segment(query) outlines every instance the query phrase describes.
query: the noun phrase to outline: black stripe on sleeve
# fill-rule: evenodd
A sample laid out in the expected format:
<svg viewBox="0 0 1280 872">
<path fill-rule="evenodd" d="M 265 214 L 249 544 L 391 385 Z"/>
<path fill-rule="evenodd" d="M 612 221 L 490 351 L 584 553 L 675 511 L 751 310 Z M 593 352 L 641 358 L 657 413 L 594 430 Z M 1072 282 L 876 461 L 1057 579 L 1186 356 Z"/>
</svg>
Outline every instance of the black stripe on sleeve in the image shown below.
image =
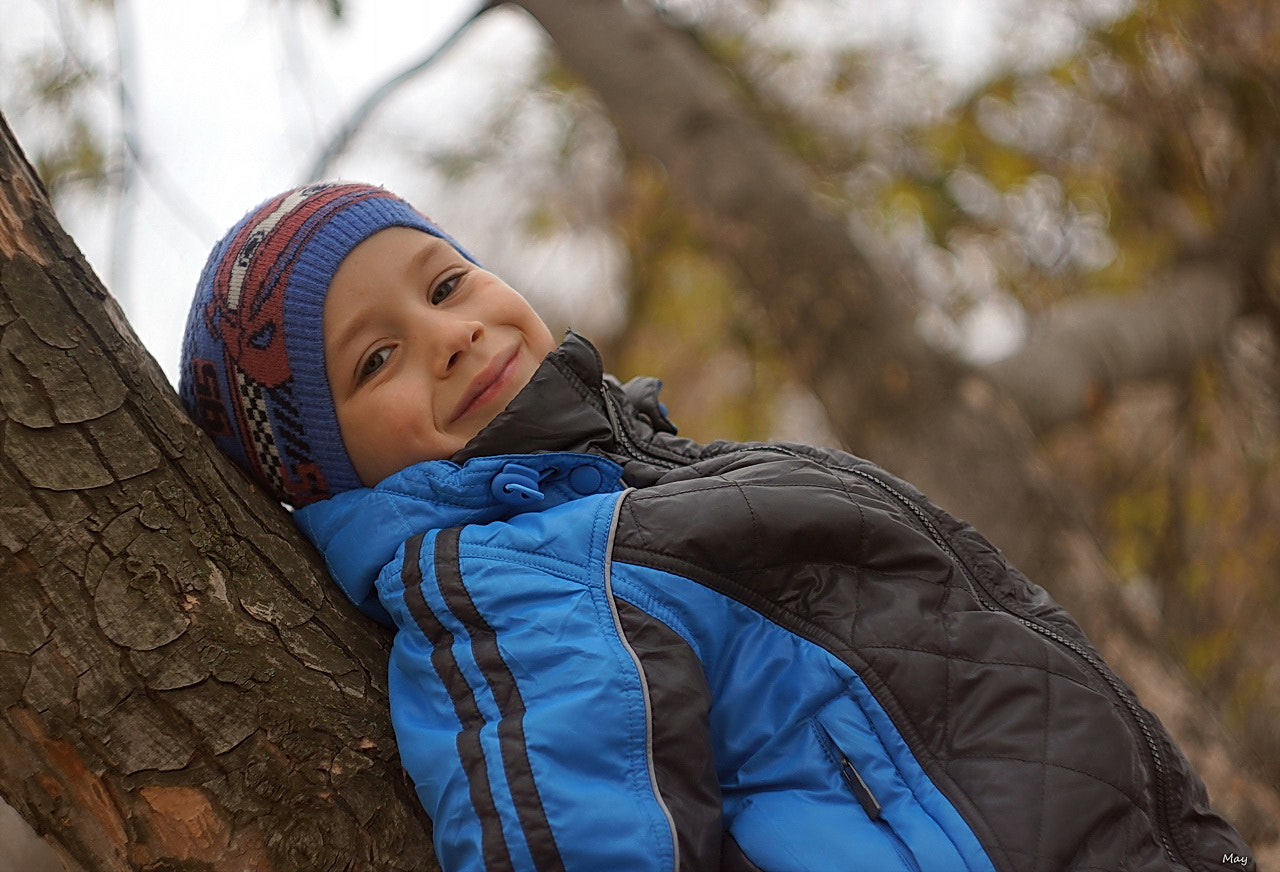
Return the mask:
<svg viewBox="0 0 1280 872">
<path fill-rule="evenodd" d="M 479 734 L 484 721 L 471 688 L 461 672 L 452 651 L 453 636 L 439 621 L 426 602 L 422 590 L 423 580 L 419 562 L 424 534 L 419 534 L 406 541 L 402 578 L 405 588 L 405 602 L 411 616 L 432 645 L 431 663 L 447 689 L 462 727 L 455 741 L 461 762 L 468 779 L 470 798 L 481 824 L 482 856 L 485 868 L 491 872 L 515 872 L 505 840 L 499 815 L 490 789 L 488 772 Z M 453 550 L 456 567 L 456 538 Z"/>
<path fill-rule="evenodd" d="M 562 872 L 564 866 L 539 794 L 529 759 L 523 723 L 525 706 L 512 672 L 502 657 L 495 632 L 479 612 L 463 582 L 458 553 L 461 528 L 441 531 L 436 540 L 435 565 L 437 584 L 448 608 L 466 628 L 470 636 L 473 655 L 492 691 L 501 716 L 498 731 L 506 778 L 535 867 L 540 872 Z"/>
</svg>

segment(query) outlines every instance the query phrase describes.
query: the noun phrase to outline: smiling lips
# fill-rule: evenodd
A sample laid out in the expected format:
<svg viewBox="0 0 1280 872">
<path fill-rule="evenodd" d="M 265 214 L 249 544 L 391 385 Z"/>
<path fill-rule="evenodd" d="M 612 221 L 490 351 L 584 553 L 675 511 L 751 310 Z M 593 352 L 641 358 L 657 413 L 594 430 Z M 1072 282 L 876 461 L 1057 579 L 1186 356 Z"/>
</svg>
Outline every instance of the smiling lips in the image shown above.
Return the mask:
<svg viewBox="0 0 1280 872">
<path fill-rule="evenodd" d="M 508 354 L 500 354 L 478 374 L 466 391 L 455 410 L 451 420 L 455 422 L 493 401 L 510 382 L 515 372 L 520 350 L 518 345 Z"/>
</svg>

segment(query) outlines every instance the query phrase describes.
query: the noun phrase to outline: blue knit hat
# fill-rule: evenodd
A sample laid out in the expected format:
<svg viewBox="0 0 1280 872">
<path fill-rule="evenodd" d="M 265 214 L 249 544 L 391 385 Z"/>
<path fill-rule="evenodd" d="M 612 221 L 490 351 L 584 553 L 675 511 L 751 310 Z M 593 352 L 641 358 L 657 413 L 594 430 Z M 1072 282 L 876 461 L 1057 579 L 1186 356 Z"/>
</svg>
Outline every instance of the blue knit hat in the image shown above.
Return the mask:
<svg viewBox="0 0 1280 872">
<path fill-rule="evenodd" d="M 363 240 L 392 225 L 415 228 L 446 240 L 466 256 L 451 238 L 409 204 L 382 188 L 357 183 L 320 183 L 286 191 L 252 210 L 214 247 L 202 273 L 190 311 L 182 346 L 179 395 L 196 422 L 272 497 L 298 507 L 362 485 L 342 442 L 325 368 L 322 324 L 323 306 L 329 285 L 343 259 Z"/>
</svg>

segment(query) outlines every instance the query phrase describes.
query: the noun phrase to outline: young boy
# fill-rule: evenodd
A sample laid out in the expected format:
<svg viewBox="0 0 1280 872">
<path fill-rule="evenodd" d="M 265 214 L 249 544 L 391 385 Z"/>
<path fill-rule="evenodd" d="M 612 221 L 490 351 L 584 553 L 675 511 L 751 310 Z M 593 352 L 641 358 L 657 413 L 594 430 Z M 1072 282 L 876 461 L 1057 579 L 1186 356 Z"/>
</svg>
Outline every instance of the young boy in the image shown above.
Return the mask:
<svg viewBox="0 0 1280 872">
<path fill-rule="evenodd" d="M 980 536 L 886 472 L 850 454 L 799 445 L 696 443 L 676 436 L 649 378 L 618 385 L 586 341 L 571 333 L 559 346 L 526 302 L 402 199 L 364 184 L 319 184 L 284 193 L 253 210 L 215 247 L 198 288 L 184 340 L 181 395 L 196 419 L 261 486 L 289 505 L 340 585 L 365 612 L 398 630 L 389 667 L 392 714 L 403 761 L 432 820 L 443 869 L 634 870 L 1216 870 L 1249 853 L 1238 835 L 1209 809 L 1202 785 L 1163 729 L 1103 662 L 1067 615 Z"/>
</svg>

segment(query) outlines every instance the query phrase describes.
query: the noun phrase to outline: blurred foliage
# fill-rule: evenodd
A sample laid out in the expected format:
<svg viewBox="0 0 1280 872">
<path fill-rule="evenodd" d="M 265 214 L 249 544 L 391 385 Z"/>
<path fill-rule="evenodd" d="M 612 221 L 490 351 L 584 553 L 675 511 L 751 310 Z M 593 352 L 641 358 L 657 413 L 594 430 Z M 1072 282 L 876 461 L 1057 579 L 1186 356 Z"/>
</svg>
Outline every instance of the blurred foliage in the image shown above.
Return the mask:
<svg viewBox="0 0 1280 872">
<path fill-rule="evenodd" d="M 102 149 L 102 139 L 85 118 L 71 117 L 58 138 L 35 153 L 33 160 L 36 169 L 52 196 L 57 197 L 67 186 L 78 185 L 96 190 L 105 188 L 108 177 L 107 158 Z"/>
<path fill-rule="evenodd" d="M 55 24 L 56 40 L 36 46 L 6 64 L 3 93 L 6 105 L 22 107 L 31 129 L 41 131 L 41 136 L 23 142 L 50 195 L 56 198 L 71 186 L 98 192 L 108 185 L 111 172 L 110 131 L 101 111 L 101 95 L 111 77 L 84 48 L 84 29 L 109 20 L 113 4 L 96 0 L 76 0 L 71 5 L 55 4 L 48 9 L 50 21 Z M 72 15 L 83 18 L 76 26 L 69 23 Z"/>
<path fill-rule="evenodd" d="M 1051 440 L 1051 457 L 1096 515 L 1114 564 L 1125 579 L 1125 591 L 1147 617 L 1148 629 L 1179 653 L 1188 670 L 1219 706 L 1226 720 L 1240 728 L 1274 781 L 1280 736 L 1275 728 L 1280 688 L 1273 629 L 1280 610 L 1280 533 L 1276 524 L 1280 514 L 1280 353 L 1274 333 L 1257 319 L 1241 327 L 1221 360 L 1205 363 L 1187 385 L 1132 386 L 1098 418 L 1071 427 Z"/>
<path fill-rule="evenodd" d="M 1271 638 L 1280 610 L 1280 326 L 1275 307 L 1280 281 L 1273 230 L 1266 249 L 1241 266 L 1254 275 L 1252 317 L 1239 324 L 1220 360 L 1206 362 L 1188 383 L 1162 387 L 1163 404 L 1142 393 L 1088 425 L 1089 439 L 1060 460 L 1065 467 L 1094 466 L 1089 490 L 1104 540 L 1130 584 L 1148 589 L 1161 619 L 1157 627 L 1227 718 L 1243 728 L 1272 782 L 1280 782 L 1280 671 Z M 1098 33 L 1060 71 L 1076 83 L 1098 72 L 1118 85 L 1081 93 L 1090 96 L 1097 130 L 1108 131 L 1108 139 L 1082 151 L 1085 162 L 1054 169 L 1067 191 L 1093 190 L 1088 197 L 1107 204 L 1118 257 L 1086 283 L 1090 292 L 1127 293 L 1157 263 L 1233 246 L 1232 207 L 1259 163 L 1274 160 L 1280 125 L 1276 102 L 1280 94 L 1280 8 L 1276 4 L 1218 0 L 1143 5 L 1116 27 Z"/>
<path fill-rule="evenodd" d="M 122 162 L 117 108 L 119 80 L 118 58 L 111 56 L 118 48 L 111 37 L 97 38 L 114 30 L 115 0 L 41 0 L 39 6 L 49 26 L 49 37 L 16 58 L 0 57 L 5 71 L 0 83 L 0 95 L 7 111 L 24 115 L 24 128 L 36 132 L 36 136 L 24 136 L 24 148 L 55 203 L 62 201 L 72 188 L 85 193 L 102 193 L 118 182 Z M 270 0 L 315 7 L 335 21 L 341 21 L 346 11 L 346 0 Z"/>
<path fill-rule="evenodd" d="M 773 429 L 775 404 L 787 381 L 782 361 L 757 313 L 740 304 L 734 283 L 714 257 L 705 250 L 667 194 L 658 168 L 637 162 L 629 173 L 625 208 L 620 212 L 620 228 L 630 252 L 629 302 L 624 331 L 603 353 L 618 377 L 658 374 L 664 378 L 664 402 L 678 411 L 677 422 L 682 434 L 701 441 L 759 439 Z"/>
</svg>

